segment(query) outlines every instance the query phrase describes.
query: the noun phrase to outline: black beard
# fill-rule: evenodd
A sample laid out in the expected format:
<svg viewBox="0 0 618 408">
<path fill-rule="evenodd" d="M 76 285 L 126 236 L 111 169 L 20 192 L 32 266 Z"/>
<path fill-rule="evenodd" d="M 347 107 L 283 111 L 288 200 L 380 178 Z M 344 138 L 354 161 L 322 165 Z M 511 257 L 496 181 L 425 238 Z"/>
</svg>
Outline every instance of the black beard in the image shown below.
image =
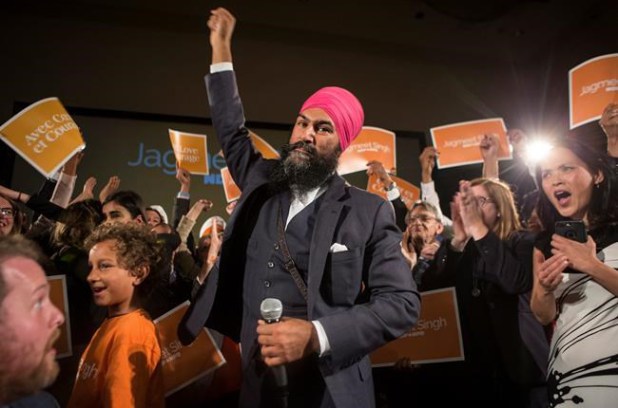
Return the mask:
<svg viewBox="0 0 618 408">
<path fill-rule="evenodd" d="M 302 195 L 320 186 L 336 171 L 341 150 L 338 148 L 333 152 L 323 156 L 318 154 L 317 150 L 314 145 L 302 141 L 292 144 L 286 144 L 281 147 L 281 158 L 273 170 L 269 178 L 271 187 L 276 192 L 291 190 L 297 194 Z M 289 155 L 297 148 L 302 148 L 309 155 L 308 159 L 301 161 L 297 161 Z"/>
</svg>

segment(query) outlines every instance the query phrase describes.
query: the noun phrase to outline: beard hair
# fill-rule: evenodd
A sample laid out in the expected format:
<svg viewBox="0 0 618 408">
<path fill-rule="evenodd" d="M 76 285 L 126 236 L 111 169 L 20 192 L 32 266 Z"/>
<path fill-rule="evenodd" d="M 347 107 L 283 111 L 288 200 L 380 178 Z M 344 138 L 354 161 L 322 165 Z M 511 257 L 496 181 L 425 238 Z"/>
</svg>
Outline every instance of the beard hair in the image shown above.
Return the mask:
<svg viewBox="0 0 618 408">
<path fill-rule="evenodd" d="M 339 146 L 331 152 L 323 155 L 318 154 L 317 150 L 314 145 L 301 141 L 296 143 L 283 145 L 281 151 L 281 158 L 275 166 L 269 178 L 271 189 L 275 192 L 291 190 L 296 194 L 302 195 L 320 186 L 336 171 L 341 150 Z M 309 155 L 307 160 L 297 161 L 289 155 L 297 148 L 302 148 Z"/>
<path fill-rule="evenodd" d="M 52 335 L 45 348 L 43 356 L 37 365 L 27 370 L 20 369 L 18 368 L 19 372 L 9 374 L 0 369 L 0 401 L 6 403 L 17 400 L 36 393 L 51 385 L 59 374 L 59 366 L 55 358 L 49 358 L 48 353 L 52 348 L 60 334 L 60 330 L 57 329 Z M 29 345 L 20 350 L 24 353 L 16 357 L 20 359 L 34 352 L 33 347 Z M 7 350 L 3 346 L 2 350 Z"/>
</svg>

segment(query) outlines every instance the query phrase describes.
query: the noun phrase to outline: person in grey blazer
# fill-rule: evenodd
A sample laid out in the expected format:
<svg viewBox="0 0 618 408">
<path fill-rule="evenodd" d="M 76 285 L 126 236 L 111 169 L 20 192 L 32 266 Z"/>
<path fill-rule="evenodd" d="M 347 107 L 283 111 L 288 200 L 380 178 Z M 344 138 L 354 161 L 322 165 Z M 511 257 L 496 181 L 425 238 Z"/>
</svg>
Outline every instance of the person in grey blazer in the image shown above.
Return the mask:
<svg viewBox="0 0 618 408">
<path fill-rule="evenodd" d="M 347 90 L 336 87 L 322 88 L 308 99 L 299 112 L 288 144 L 283 146 L 280 160 L 266 160 L 253 148 L 248 132 L 232 66 L 231 41 L 235 19 L 230 12 L 220 7 L 212 11 L 208 23 L 213 56 L 210 74 L 206 80 L 213 123 L 231 174 L 242 191 L 242 196 L 224 232 L 220 260 L 201 289 L 179 328 L 179 334 L 184 343 L 190 342 L 204 323 L 241 343 L 243 372 L 240 407 L 281 406 L 286 396 L 289 407 L 375 407 L 369 352 L 407 332 L 415 323 L 420 313 L 420 298 L 401 252 L 401 233 L 396 225 L 392 208 L 388 202 L 375 195 L 348 185 L 336 172 L 339 155 L 361 131 L 364 115 L 360 102 Z M 261 318 L 260 305 L 264 298 L 279 298 L 283 304 L 283 317 L 278 323 L 266 324 Z M 287 370 L 288 388 L 280 395 L 273 369 L 282 366 Z"/>
</svg>

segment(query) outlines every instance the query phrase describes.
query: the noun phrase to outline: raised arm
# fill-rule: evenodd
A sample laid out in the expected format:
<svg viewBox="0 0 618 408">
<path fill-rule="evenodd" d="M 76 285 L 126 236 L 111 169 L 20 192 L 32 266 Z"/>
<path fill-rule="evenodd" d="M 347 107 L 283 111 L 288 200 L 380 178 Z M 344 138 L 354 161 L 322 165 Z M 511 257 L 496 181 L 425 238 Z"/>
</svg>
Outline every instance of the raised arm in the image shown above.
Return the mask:
<svg viewBox="0 0 618 408">
<path fill-rule="evenodd" d="M 233 179 L 241 190 L 245 189 L 254 165 L 263 158 L 254 148 L 249 136 L 249 132 L 245 125 L 244 112 L 232 66 L 231 40 L 235 24 L 235 19 L 226 9 L 218 8 L 212 11 L 208 23 L 210 31 L 210 42 L 212 49 L 212 64 L 210 68 L 210 74 L 206 78 L 211 114 L 216 135 L 221 144 L 225 159 Z"/>
<path fill-rule="evenodd" d="M 107 183 L 100 192 L 99 195 L 99 200 L 103 203 L 107 197 L 111 196 L 114 193 L 119 189 L 120 185 L 120 178 L 117 176 L 114 176 L 110 177 Z"/>
<path fill-rule="evenodd" d="M 179 182 L 180 186 L 179 192 L 178 192 L 174 201 L 172 226 L 176 229 L 182 217 L 189 211 L 190 199 L 190 189 L 191 175 L 187 170 L 181 167 L 177 167 L 176 178 Z"/>
<path fill-rule="evenodd" d="M 482 158 L 483 158 L 483 164 L 482 177 L 495 180 L 499 179 L 498 151 L 499 147 L 499 137 L 495 134 L 485 134 L 479 146 Z"/>
<path fill-rule="evenodd" d="M 419 160 L 421 168 L 421 196 L 422 200 L 426 201 L 433 205 L 438 211 L 443 224 L 446 228 L 452 226 L 452 221 L 442 213 L 440 205 L 440 200 L 436 190 L 432 175 L 438 153 L 434 146 L 428 146 L 423 151 L 419 157 Z"/>
<path fill-rule="evenodd" d="M 396 223 L 402 231 L 406 229 L 405 218 L 407 212 L 407 208 L 401 197 L 400 191 L 393 180 L 390 175 L 386 170 L 381 162 L 373 160 L 367 163 L 367 176 L 375 175 L 383 185 L 386 192 L 387 198 L 392 204 L 395 212 Z"/>
<path fill-rule="evenodd" d="M 607 152 L 611 157 L 618 158 L 618 103 L 610 103 L 605 108 L 603 112 L 599 123 L 607 137 Z"/>
<path fill-rule="evenodd" d="M 236 21 L 233 15 L 227 10 L 221 7 L 211 11 L 211 14 L 207 24 L 210 30 L 210 42 L 212 49 L 212 64 L 215 64 L 225 62 L 232 62 L 231 40 Z"/>
</svg>

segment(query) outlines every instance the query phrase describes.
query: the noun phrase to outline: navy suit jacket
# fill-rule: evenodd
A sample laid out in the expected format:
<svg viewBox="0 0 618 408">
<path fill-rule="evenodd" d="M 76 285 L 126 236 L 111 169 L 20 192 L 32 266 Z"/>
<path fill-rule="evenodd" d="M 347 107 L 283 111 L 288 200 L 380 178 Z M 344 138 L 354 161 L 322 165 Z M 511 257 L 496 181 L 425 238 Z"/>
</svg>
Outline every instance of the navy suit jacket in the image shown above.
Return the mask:
<svg viewBox="0 0 618 408">
<path fill-rule="evenodd" d="M 410 272 L 400 251 L 401 233 L 395 223 L 390 203 L 372 194 L 348 185 L 341 177 L 334 175 L 322 199 L 310 245 L 310 258 L 308 272 L 308 300 L 307 311 L 309 320 L 318 320 L 326 331 L 331 351 L 319 359 L 319 367 L 329 391 L 337 407 L 370 407 L 374 405 L 373 387 L 368 353 L 409 330 L 417 320 L 420 309 L 420 300 Z M 256 339 L 255 327 L 260 311 L 246 310 L 243 305 L 254 304 L 251 288 L 243 287 L 245 268 L 247 244 L 262 205 L 272 194 L 268 186 L 268 177 L 276 161 L 264 159 L 253 147 L 246 128 L 243 110 L 233 71 L 210 74 L 206 79 L 213 122 L 231 175 L 242 191 L 242 196 L 224 232 L 219 268 L 213 270 L 199 294 L 202 298 L 201 307 L 195 311 L 207 325 L 241 342 L 243 346 L 243 364 L 246 368 L 250 350 Z M 345 245 L 349 251 L 331 253 L 330 248 L 335 243 Z"/>
</svg>

